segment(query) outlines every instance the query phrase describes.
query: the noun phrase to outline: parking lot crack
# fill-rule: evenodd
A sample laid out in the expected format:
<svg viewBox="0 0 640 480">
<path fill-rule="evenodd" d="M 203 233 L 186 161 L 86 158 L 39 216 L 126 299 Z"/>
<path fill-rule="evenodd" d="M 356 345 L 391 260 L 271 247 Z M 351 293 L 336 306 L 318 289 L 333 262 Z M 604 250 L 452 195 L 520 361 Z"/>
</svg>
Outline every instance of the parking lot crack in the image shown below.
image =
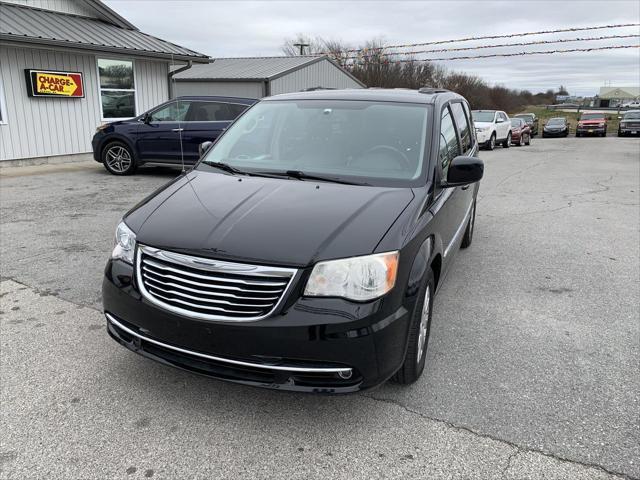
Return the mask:
<svg viewBox="0 0 640 480">
<path fill-rule="evenodd" d="M 455 424 L 449 421 L 427 415 L 427 414 L 411 408 L 398 401 L 387 398 L 375 396 L 371 394 L 361 394 L 360 396 L 368 398 L 374 401 L 391 405 L 399 408 L 409 413 L 420 417 L 426 420 L 438 423 L 457 431 L 467 433 L 479 438 L 491 440 L 515 449 L 515 452 L 511 453 L 502 472 L 504 476 L 512 465 L 513 461 L 519 454 L 524 452 L 542 455 L 560 462 L 578 465 L 587 468 L 593 468 L 612 476 L 627 480 L 640 480 L 640 478 L 628 475 L 628 474 L 612 470 L 595 463 L 589 463 L 578 460 L 567 458 L 560 455 L 522 446 L 507 440 L 488 434 L 479 432 L 469 427 Z"/>
<path fill-rule="evenodd" d="M 29 289 L 36 293 L 43 293 L 44 290 L 34 286 L 28 284 L 22 281 L 10 276 L 3 276 L 1 281 L 11 281 Z M 93 310 L 102 314 L 102 310 L 88 304 L 80 303 L 60 295 L 56 294 L 55 297 L 61 300 L 72 304 L 78 307 L 87 308 Z"/>
</svg>

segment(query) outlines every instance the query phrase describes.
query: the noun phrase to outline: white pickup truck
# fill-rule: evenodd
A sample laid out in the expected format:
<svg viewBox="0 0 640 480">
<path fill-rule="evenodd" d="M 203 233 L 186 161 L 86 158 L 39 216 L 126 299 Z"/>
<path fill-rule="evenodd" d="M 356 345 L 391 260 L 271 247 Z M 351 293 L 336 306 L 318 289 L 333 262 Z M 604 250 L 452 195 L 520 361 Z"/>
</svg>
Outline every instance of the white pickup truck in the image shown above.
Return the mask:
<svg viewBox="0 0 640 480">
<path fill-rule="evenodd" d="M 472 116 L 477 136 L 478 143 L 483 147 L 493 151 L 497 143 L 501 143 L 504 148 L 509 148 L 511 141 L 511 123 L 509 117 L 504 111 L 490 110 L 473 110 Z"/>
</svg>

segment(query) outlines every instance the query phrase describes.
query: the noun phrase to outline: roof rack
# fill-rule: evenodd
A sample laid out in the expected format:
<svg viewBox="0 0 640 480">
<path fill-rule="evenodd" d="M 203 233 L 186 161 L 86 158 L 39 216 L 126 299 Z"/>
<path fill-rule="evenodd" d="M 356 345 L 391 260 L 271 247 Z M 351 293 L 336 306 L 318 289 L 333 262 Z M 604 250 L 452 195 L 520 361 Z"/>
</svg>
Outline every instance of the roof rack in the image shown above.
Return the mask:
<svg viewBox="0 0 640 480">
<path fill-rule="evenodd" d="M 330 87 L 326 87 L 319 86 L 315 87 L 311 87 L 300 90 L 300 92 L 308 92 L 322 90 L 336 90 L 336 88 Z"/>
<path fill-rule="evenodd" d="M 420 93 L 427 94 L 446 93 L 451 91 L 443 88 L 427 87 L 420 87 L 418 91 Z"/>
</svg>

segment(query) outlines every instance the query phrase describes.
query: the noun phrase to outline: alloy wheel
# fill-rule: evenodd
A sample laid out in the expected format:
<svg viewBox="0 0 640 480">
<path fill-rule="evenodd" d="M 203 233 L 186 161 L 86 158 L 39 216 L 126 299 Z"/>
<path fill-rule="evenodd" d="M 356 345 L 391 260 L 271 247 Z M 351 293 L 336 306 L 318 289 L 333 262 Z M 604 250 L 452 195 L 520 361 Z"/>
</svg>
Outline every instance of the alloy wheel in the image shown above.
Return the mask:
<svg viewBox="0 0 640 480">
<path fill-rule="evenodd" d="M 127 149 L 124 147 L 117 145 L 109 148 L 106 153 L 105 157 L 108 167 L 112 170 L 117 173 L 123 173 L 127 171 L 130 167 L 132 162 L 131 156 Z"/>
<path fill-rule="evenodd" d="M 417 363 L 420 364 L 421 361 L 426 349 L 427 332 L 429 319 L 430 308 L 430 304 L 431 288 L 428 284 L 425 294 L 424 302 L 422 308 L 420 324 L 419 328 L 418 345 Z"/>
</svg>

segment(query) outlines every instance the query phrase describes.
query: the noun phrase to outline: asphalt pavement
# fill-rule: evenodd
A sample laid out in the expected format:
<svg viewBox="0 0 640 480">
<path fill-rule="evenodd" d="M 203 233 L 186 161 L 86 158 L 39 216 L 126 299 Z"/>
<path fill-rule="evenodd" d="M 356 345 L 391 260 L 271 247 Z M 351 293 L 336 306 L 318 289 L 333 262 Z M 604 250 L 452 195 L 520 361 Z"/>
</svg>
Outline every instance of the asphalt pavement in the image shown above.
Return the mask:
<svg viewBox="0 0 640 480">
<path fill-rule="evenodd" d="M 92 163 L 63 167 L 4 168 L 0 170 L 0 465 L 2 478 L 92 479 L 115 478 L 308 478 L 599 479 L 640 477 L 640 139 L 610 138 L 534 139 L 532 146 L 482 152 L 486 173 L 480 191 L 473 246 L 460 252 L 436 299 L 424 377 L 408 388 L 390 384 L 362 394 L 332 397 L 275 392 L 219 382 L 159 365 L 125 350 L 108 337 L 100 305 L 100 280 L 117 222 L 127 209 L 177 174 L 172 170 L 148 169 L 133 177 L 112 177 Z"/>
</svg>

